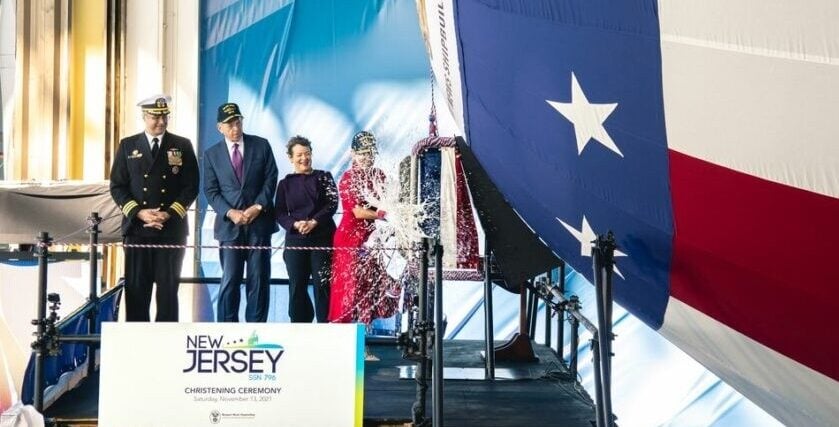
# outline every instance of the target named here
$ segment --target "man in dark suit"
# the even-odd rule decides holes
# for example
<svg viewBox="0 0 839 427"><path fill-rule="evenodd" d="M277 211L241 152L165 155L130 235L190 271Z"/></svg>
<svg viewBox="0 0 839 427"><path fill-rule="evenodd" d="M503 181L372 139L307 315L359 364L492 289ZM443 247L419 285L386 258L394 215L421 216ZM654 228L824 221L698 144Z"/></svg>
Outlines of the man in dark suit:
<svg viewBox="0 0 839 427"><path fill-rule="evenodd" d="M110 177L111 196L123 212L122 231L125 244L185 245L188 232L187 209L197 196L199 186L198 165L191 143L188 139L167 132L170 97L159 95L140 102L145 126L144 132L122 139L115 155ZM156 321L178 322L178 301L177 294L185 248L139 248L125 247L125 301L127 321L149 321L152 284L156 282Z"/></svg>
<svg viewBox="0 0 839 427"><path fill-rule="evenodd" d="M250 322L266 322L268 313L271 251L262 249L226 249L225 246L270 246L272 234L279 230L273 215L273 198L277 183L278 171L273 152L267 140L257 136L244 134L242 122L243 117L237 104L226 103L219 106L217 114L217 127L224 139L206 150L204 158L204 190L209 203L215 211L214 236L220 243L220 259L223 271L217 306L217 322L238 322L240 299L240 285L247 264L245 321Z"/></svg>

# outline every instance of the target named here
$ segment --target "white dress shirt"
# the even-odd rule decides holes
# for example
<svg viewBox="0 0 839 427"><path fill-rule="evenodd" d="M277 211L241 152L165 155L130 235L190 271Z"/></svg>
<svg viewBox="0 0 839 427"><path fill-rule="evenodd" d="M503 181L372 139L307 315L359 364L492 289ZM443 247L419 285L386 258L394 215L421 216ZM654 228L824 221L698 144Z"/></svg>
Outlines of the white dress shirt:
<svg viewBox="0 0 839 427"><path fill-rule="evenodd" d="M238 144L238 149L244 160L244 149L243 138L239 141L234 142L229 140L225 138L225 142L227 146L229 156L232 160L233 148L233 143Z"/></svg>
<svg viewBox="0 0 839 427"><path fill-rule="evenodd" d="M162 145L162 140L165 134L165 130L162 134L155 136L148 133L149 132L144 132L148 142L150 150L151 151L153 144L152 140L155 138L159 139L158 140L158 147L160 148Z"/></svg>

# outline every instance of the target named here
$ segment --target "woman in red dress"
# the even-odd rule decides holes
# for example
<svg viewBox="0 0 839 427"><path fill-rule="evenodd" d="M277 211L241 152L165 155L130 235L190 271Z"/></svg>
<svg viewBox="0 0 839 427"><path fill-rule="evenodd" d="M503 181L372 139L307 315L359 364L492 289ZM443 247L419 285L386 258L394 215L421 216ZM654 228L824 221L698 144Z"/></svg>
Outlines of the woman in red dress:
<svg viewBox="0 0 839 427"><path fill-rule="evenodd" d="M361 131L354 136L352 142L352 166L341 178L338 187L343 214L334 238L334 247L339 248L359 248L359 250L337 249L333 255L329 321L341 323L358 322L369 325L374 318L393 316L397 308L399 297L391 294L397 282L388 275L381 261L381 253L377 251L365 251L363 246L375 229L375 220L384 220L385 212L371 205L371 199L378 199L385 180L385 174L373 165L377 151L375 138L371 132Z"/></svg>

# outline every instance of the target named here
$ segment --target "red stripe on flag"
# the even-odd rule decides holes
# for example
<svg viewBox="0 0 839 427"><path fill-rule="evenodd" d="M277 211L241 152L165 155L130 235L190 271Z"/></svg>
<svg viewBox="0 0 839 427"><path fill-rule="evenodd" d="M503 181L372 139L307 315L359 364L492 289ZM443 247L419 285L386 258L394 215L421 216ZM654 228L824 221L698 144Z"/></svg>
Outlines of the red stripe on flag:
<svg viewBox="0 0 839 427"><path fill-rule="evenodd" d="M839 199L833 198L769 181L722 167L671 150L669 155L675 230L671 271L671 295L749 337L825 375L839 380L839 334L835 329L835 313L839 312L839 259L836 254L839 243Z"/></svg>

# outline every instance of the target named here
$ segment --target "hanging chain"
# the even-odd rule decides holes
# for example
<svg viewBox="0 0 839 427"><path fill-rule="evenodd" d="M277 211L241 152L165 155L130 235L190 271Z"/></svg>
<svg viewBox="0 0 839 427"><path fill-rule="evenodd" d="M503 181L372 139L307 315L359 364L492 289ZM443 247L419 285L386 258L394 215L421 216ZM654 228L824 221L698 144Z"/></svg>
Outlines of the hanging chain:
<svg viewBox="0 0 839 427"><path fill-rule="evenodd" d="M438 133L436 115L435 93L434 89L435 83L433 68L431 68L430 71L431 98L431 105L429 117L429 137L437 137Z"/></svg>

